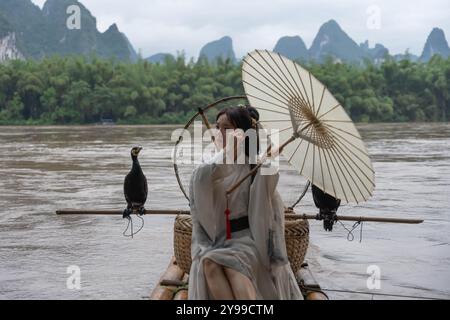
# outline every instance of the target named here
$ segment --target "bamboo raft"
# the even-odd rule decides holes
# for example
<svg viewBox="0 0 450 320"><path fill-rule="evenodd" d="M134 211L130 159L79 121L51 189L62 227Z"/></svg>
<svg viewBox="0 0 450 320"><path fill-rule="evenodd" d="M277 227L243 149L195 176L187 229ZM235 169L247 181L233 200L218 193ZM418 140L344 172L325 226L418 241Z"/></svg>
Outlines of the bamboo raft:
<svg viewBox="0 0 450 320"><path fill-rule="evenodd" d="M175 257L172 258L167 268L160 278L156 286L151 293L150 298L152 300L188 300L188 276L177 264ZM307 263L303 263L302 267L295 275L299 286L306 301L307 300L328 300L328 297L321 289L310 269Z"/></svg>

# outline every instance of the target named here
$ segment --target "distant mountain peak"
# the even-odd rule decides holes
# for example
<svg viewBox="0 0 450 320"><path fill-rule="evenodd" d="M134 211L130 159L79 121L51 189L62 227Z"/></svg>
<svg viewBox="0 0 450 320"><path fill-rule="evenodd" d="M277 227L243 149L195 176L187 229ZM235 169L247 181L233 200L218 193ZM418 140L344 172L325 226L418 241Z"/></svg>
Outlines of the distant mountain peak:
<svg viewBox="0 0 450 320"><path fill-rule="evenodd" d="M450 49L443 30L435 27L432 30L427 39L420 59L425 62L429 60L436 54L440 55L446 58L450 55Z"/></svg>
<svg viewBox="0 0 450 320"><path fill-rule="evenodd" d="M389 50L381 44L377 43L375 45L373 48L370 48L369 41L367 40L359 45L365 58L367 58L371 60L376 63L382 62L389 53Z"/></svg>
<svg viewBox="0 0 450 320"><path fill-rule="evenodd" d="M108 58L112 57L122 60L129 60L133 61L137 59L137 55L126 36L119 29L115 22L103 33L99 32L96 19L82 3L76 0L47 0L41 9L29 0L0 0L0 13L7 17L15 32L18 46L26 58L41 58L46 56L57 55L80 54L84 55L95 54L100 57ZM67 8L73 4L80 8L80 27L68 28L68 15Z"/></svg>
<svg viewBox="0 0 450 320"><path fill-rule="evenodd" d="M321 29L338 29L342 31L342 30L339 24L334 19L330 19L330 20L324 23L321 27Z"/></svg>
<svg viewBox="0 0 450 320"><path fill-rule="evenodd" d="M343 61L357 61L363 59L364 53L358 44L346 34L335 20L330 20L321 26L315 38L309 51L311 57L315 60L319 62L323 61L329 56L336 60Z"/></svg>
<svg viewBox="0 0 450 320"><path fill-rule="evenodd" d="M145 59L146 60L151 63L153 63L158 64L156 63L162 64L166 62L166 60L170 60L175 61L175 57L171 54L167 53L157 53Z"/></svg>
<svg viewBox="0 0 450 320"><path fill-rule="evenodd" d="M279 39L273 51L279 53L284 56L290 59L295 60L308 60L308 51L306 46L304 42L300 36L286 36Z"/></svg>
<svg viewBox="0 0 450 320"><path fill-rule="evenodd" d="M445 37L444 31L440 28L436 27L434 27L431 32L430 35L431 36L443 36Z"/></svg>
<svg viewBox="0 0 450 320"><path fill-rule="evenodd" d="M104 32L120 32L118 27L116 23L114 23Z"/></svg>
<svg viewBox="0 0 450 320"><path fill-rule="evenodd" d="M225 60L228 59L235 63L236 59L233 47L233 43L232 38L228 36L225 36L217 40L207 43L201 50L199 55L199 59L206 59L210 62L214 62L218 59L221 58Z"/></svg>

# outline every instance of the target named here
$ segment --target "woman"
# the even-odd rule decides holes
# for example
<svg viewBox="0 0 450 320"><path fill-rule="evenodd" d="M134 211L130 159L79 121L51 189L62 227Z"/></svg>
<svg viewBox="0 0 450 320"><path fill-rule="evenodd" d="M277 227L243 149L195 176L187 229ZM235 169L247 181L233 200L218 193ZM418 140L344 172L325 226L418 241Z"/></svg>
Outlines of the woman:
<svg viewBox="0 0 450 320"><path fill-rule="evenodd" d="M192 243L192 262L189 278L189 299L203 300L216 299L228 300L237 299L303 299L287 258L284 234L284 205L276 189L278 174L261 176L260 171L252 178L246 179L227 199L226 191L249 172L254 165L248 163L253 156L250 151L259 148L253 148L248 137L243 136L242 132L255 128L259 116L255 108L249 107L235 107L222 110L217 116L217 126L218 132L215 141L221 150L211 160L200 165L193 172L190 184L190 207L193 224ZM243 142L245 152L245 164L225 164L224 158L238 159L240 147L236 145ZM229 216L231 229L231 239L227 238L225 211L228 207L231 212ZM233 129L232 139L227 139L226 132Z"/></svg>

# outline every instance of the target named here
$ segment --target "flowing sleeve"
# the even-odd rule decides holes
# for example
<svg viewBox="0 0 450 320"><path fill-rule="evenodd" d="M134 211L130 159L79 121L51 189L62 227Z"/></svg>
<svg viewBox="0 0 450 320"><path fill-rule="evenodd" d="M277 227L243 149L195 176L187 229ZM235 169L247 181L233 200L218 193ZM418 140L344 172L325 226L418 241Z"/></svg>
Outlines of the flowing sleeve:
<svg viewBox="0 0 450 320"><path fill-rule="evenodd" d="M231 174L232 166L222 163L224 152L223 150L217 153L214 157L202 163L193 171L190 182L190 208L193 226L192 238L191 255L193 259L205 248L210 246L215 241L217 224L218 224L216 212L221 209L221 202L214 199L214 189L219 181Z"/></svg>
<svg viewBox="0 0 450 320"><path fill-rule="evenodd" d="M302 300L303 297L299 288L294 274L290 266L287 253L285 238L285 226L284 205L281 197L276 188L279 178L279 174L261 176L259 172L255 178L250 191L249 216L250 227L263 266L270 272L276 292L276 296L282 300Z"/></svg>
<svg viewBox="0 0 450 320"><path fill-rule="evenodd" d="M272 270L274 267L283 266L289 263L287 254L284 231L284 204L276 188L279 178L279 174L267 175L261 175L259 172L256 176L251 188L249 206L249 219L251 231L263 264L268 270Z"/></svg>

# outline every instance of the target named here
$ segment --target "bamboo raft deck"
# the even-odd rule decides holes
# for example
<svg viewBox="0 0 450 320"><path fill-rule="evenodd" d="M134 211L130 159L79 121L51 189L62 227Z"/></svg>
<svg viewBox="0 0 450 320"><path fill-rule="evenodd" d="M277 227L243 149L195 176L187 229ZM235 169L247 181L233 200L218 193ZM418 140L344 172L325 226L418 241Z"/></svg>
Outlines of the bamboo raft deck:
<svg viewBox="0 0 450 320"><path fill-rule="evenodd" d="M175 257L172 258L166 270L162 275L158 283L150 294L150 300L188 300L188 275L177 265ZM296 274L296 278L305 300L328 300L327 296L321 289L319 284L318 284L309 268L307 263L304 263L301 268Z"/></svg>

